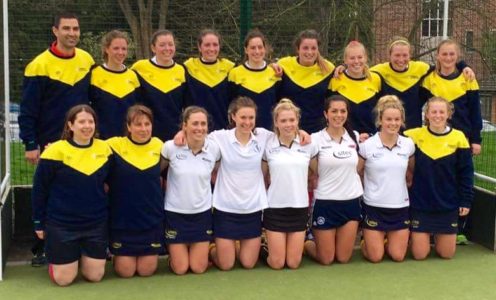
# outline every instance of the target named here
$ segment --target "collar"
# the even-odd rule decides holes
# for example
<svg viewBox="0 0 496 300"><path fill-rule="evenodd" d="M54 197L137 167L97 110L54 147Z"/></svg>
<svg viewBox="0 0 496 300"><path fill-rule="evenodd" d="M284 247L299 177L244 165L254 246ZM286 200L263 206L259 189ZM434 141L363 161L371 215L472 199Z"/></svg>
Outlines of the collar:
<svg viewBox="0 0 496 300"><path fill-rule="evenodd" d="M193 154L192 150L189 147L187 143L183 146L179 146L179 147L181 150L191 152L193 155L197 155L203 153L208 153L209 149L209 145L208 138L205 138L205 141L202 148L201 149L199 153Z"/></svg>
<svg viewBox="0 0 496 300"><path fill-rule="evenodd" d="M296 135L296 136L292 141L289 147L286 146L282 144L281 143L278 137L279 136L274 135L270 143L271 148L276 148L280 147L287 148L291 149L293 145L295 142L298 146L299 145L301 144L299 135Z"/></svg>
<svg viewBox="0 0 496 300"><path fill-rule="evenodd" d="M374 145L375 143L376 148L385 148L391 150L396 147L402 148L402 142L401 137L399 134L395 145L391 148L388 147L383 144L380 138L379 133L378 131L375 135L370 138L373 139Z"/></svg>
<svg viewBox="0 0 496 300"><path fill-rule="evenodd" d="M345 129L340 141L336 141L332 139L332 138L327 131L325 127L324 129L321 130L321 133L323 137L326 142L333 142L340 143L344 141L349 142L353 141L353 140L348 133L349 132Z"/></svg>
<svg viewBox="0 0 496 300"><path fill-rule="evenodd" d="M66 55L59 51L56 46L57 45L57 41L55 41L50 45L49 49L51 53L52 52L55 56L62 58L71 58L75 56L75 48L72 54L68 55Z"/></svg>
<svg viewBox="0 0 496 300"><path fill-rule="evenodd" d="M233 129L230 129L228 135L228 139L231 144L236 144L236 143L241 145L241 144L237 139L235 135L235 128L231 128ZM256 141L255 136L252 131L250 134L250 139L247 144L248 145L252 143L256 143Z"/></svg>

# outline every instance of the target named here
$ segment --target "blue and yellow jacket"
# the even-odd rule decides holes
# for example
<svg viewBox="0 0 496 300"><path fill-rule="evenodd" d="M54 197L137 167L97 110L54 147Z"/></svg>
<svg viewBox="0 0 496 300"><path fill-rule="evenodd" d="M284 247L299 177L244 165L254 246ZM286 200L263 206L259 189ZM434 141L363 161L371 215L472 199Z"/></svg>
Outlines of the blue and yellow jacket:
<svg viewBox="0 0 496 300"><path fill-rule="evenodd" d="M185 107L185 101L187 85L186 82L186 72L184 66L176 63L166 67L157 65L152 61L148 59L144 59L136 62L131 68L138 73L142 88L142 98L143 104L150 108L153 112L154 119L153 126L153 135L163 140L168 140L173 138L180 128L182 111Z"/></svg>
<svg viewBox="0 0 496 300"><path fill-rule="evenodd" d="M359 79L352 78L344 72L337 78L332 78L329 88L332 94L339 94L348 100L350 105L349 119L351 122L352 128L360 133L367 133L372 136L377 130L375 123L373 110L382 94L382 81L381 76L373 72L370 72L370 78L367 77Z"/></svg>
<svg viewBox="0 0 496 300"><path fill-rule="evenodd" d="M94 138L88 146L80 146L69 140L61 140L52 144L42 153L39 164L36 169L33 185L32 196L33 219L36 230L43 230L46 223L75 228L85 228L106 220L108 215L107 208L108 203L107 196L104 190L104 185L109 169L109 158L111 154L111 149L104 141Z"/></svg>
<svg viewBox="0 0 496 300"><path fill-rule="evenodd" d="M107 141L113 152L113 157L108 182L109 186L110 214L110 227L114 229L121 229L142 230L152 228L163 221L164 213L164 197L160 183L160 154L163 142L155 137L145 143L141 144L134 142L129 137L113 137Z"/></svg>
<svg viewBox="0 0 496 300"><path fill-rule="evenodd" d="M283 68L284 72L280 89L279 99L284 97L292 100L301 110L301 115L300 128L310 133L320 131L325 125L324 117L323 115L325 99L328 93L328 89L332 73L335 67L332 63L326 60L326 63L330 71L329 73L323 73L317 64L308 67L300 65L296 57L283 57L277 63Z"/></svg>
<svg viewBox="0 0 496 300"><path fill-rule="evenodd" d="M233 99L238 96L246 96L252 99L256 103L257 107L256 127L262 127L268 130L272 130L273 125L272 116L272 110L277 101L278 89L280 85L281 79L275 75L275 71L270 66L266 66L262 69L254 69L250 68L244 64L242 64L232 69L229 73L229 84L230 98Z"/></svg>
<svg viewBox="0 0 496 300"><path fill-rule="evenodd" d="M40 146L42 150L48 143L56 141L60 138L64 125L65 114L70 108L76 105L89 103L88 95L90 80L89 72L94 62L93 58L83 50L76 48L74 56L70 57L59 57L48 49L39 55L27 65L24 75L23 89L20 114L19 116L20 136L27 150L35 150Z"/></svg>
<svg viewBox="0 0 496 300"><path fill-rule="evenodd" d="M228 87L228 74L234 66L234 63L227 59L219 59L215 62L211 63L204 62L199 58L189 58L184 64L187 70L188 77L187 82L188 86L187 97L187 105L195 105L203 107L208 111L212 119L212 126L209 126L209 130L227 129L228 121L227 112L230 101Z"/></svg>
<svg viewBox="0 0 496 300"><path fill-rule="evenodd" d="M470 143L480 144L482 141L481 135L482 125L482 120L480 102L479 87L476 80L468 81L462 73L455 74L451 76L445 76L441 75L436 72L431 72L424 80L422 84L421 97L425 101L433 96L441 97L453 103L455 108L454 113L449 123L455 128L462 131L468 139Z"/></svg>
<svg viewBox="0 0 496 300"><path fill-rule="evenodd" d="M456 210L460 207L465 207L470 208L473 196L473 177L474 169L469 145L464 135L461 131L454 129L450 129L447 133L441 134L434 133L425 126L408 130L403 133L412 139L416 145L415 158L415 167L413 179L413 184L410 190L410 206L417 210L432 212L439 212Z"/></svg>
<svg viewBox="0 0 496 300"><path fill-rule="evenodd" d="M90 99L91 104L95 111L98 117L99 130L100 136L103 139L122 135L125 131L125 124L127 111L129 107L140 101L140 95L139 90L140 84L136 73L128 68L121 71L113 71L108 69L103 66L97 66L91 72Z"/></svg>

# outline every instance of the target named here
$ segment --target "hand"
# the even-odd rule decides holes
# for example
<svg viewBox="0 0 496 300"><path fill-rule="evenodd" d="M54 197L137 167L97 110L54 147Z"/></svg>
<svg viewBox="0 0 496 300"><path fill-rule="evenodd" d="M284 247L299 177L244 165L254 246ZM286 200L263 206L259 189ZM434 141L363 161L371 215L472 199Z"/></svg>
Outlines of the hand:
<svg viewBox="0 0 496 300"><path fill-rule="evenodd" d="M271 67L275 72L276 77L282 77L283 73L283 70L281 66L276 63L271 63L270 65Z"/></svg>
<svg viewBox="0 0 496 300"><path fill-rule="evenodd" d="M179 130L174 137L174 144L177 146L182 146L186 145L186 135L184 131L183 130Z"/></svg>
<svg viewBox="0 0 496 300"><path fill-rule="evenodd" d="M362 143L370 137L368 133L360 133L359 138L359 142Z"/></svg>
<svg viewBox="0 0 496 300"><path fill-rule="evenodd" d="M335 69L334 72L334 76L332 77L337 78L346 70L346 66L341 64L342 65L338 65Z"/></svg>
<svg viewBox="0 0 496 300"><path fill-rule="evenodd" d="M46 239L45 238L45 234L43 230L36 230L35 232L38 238L42 240Z"/></svg>
<svg viewBox="0 0 496 300"><path fill-rule="evenodd" d="M37 148L36 150L25 151L25 158L30 164L35 165L39 162L40 152Z"/></svg>
<svg viewBox="0 0 496 300"><path fill-rule="evenodd" d="M471 208L461 207L459 209L459 216L465 216L469 214L470 209Z"/></svg>
<svg viewBox="0 0 496 300"><path fill-rule="evenodd" d="M465 78L466 79L470 81L475 80L476 78L474 71L469 67L465 67L463 70L463 74Z"/></svg>
<svg viewBox="0 0 496 300"><path fill-rule="evenodd" d="M475 156L479 155L481 152L481 145L479 144L472 143L471 146L472 154Z"/></svg>
<svg viewBox="0 0 496 300"><path fill-rule="evenodd" d="M305 145L310 144L311 142L311 135L309 135L306 131L302 130L299 130L300 141L302 146Z"/></svg>

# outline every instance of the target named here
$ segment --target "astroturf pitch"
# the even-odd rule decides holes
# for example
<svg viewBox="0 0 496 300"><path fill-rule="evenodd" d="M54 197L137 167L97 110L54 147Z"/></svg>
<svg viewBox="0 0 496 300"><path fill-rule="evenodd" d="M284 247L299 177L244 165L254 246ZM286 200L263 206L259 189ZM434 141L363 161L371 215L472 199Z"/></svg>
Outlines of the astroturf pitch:
<svg viewBox="0 0 496 300"><path fill-rule="evenodd" d="M378 264L367 263L357 251L349 265L334 264L330 266L321 266L305 258L299 270L274 271L261 264L252 270L243 270L239 266L228 272L222 272L213 268L201 275L193 275L177 276L170 273L165 266L165 260L160 260L160 266L156 275L146 278L121 279L114 275L109 263L104 281L97 283L88 283L79 278L73 285L65 288L56 287L50 281L45 268L33 268L27 265L21 266L8 266L4 275L4 281L0 283L0 299L5 300L27 299L31 300L40 299L73 299L84 300L97 299L101 300L122 299L308 299L316 300L331 299L420 299L424 300L437 299L496 299L496 253L477 245L459 246L453 260L443 260L432 255L426 261L413 261L410 257L400 264L386 260Z"/></svg>

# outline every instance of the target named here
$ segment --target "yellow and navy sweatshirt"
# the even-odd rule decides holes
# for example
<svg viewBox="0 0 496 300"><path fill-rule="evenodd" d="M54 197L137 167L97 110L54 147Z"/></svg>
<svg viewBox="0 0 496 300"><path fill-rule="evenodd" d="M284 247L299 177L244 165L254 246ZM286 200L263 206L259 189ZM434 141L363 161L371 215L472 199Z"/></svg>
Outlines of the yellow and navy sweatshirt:
<svg viewBox="0 0 496 300"><path fill-rule="evenodd" d="M377 130L375 123L373 110L382 94L382 78L376 73L370 71L370 78L366 77L358 79L353 78L347 75L345 71L336 78L332 78L331 82L329 86L330 94L339 94L348 100L350 107L349 118L352 128L360 133L367 133L372 136Z"/></svg>
<svg viewBox="0 0 496 300"><path fill-rule="evenodd" d="M170 66L161 66L148 59L136 61L136 63L130 68L137 72L141 83L142 97L142 102L153 111L154 120L153 125L153 136L157 137L162 140L168 140L173 138L180 128L182 111L185 107L185 97L187 85L186 82L186 72L184 66L176 63Z"/></svg>
<svg viewBox="0 0 496 300"><path fill-rule="evenodd" d="M71 140L60 140L50 145L42 154L34 176L32 195L33 218L35 230L43 230L46 223L73 228L85 228L106 220L108 215L108 199L103 187L109 171L109 158L111 154L111 149L104 141L93 138L89 145L83 146L78 145Z"/></svg>
<svg viewBox="0 0 496 300"><path fill-rule="evenodd" d="M325 61L330 71L329 73L323 73L317 64L307 67L299 64L297 57L283 57L278 62L284 71L280 91L279 99L284 98L288 98L294 102L301 110L300 128L310 133L320 131L325 125L324 117L323 115L325 99L328 93L328 88L331 78L332 73L335 67L330 61Z"/></svg>
<svg viewBox="0 0 496 300"><path fill-rule="evenodd" d="M127 68L121 71L114 71L110 70L104 66L97 66L91 72L90 98L90 102L98 117L100 138L105 139L124 134L125 130L125 124L127 111L129 107L140 101L139 89L140 85L137 75L135 72Z"/></svg>
<svg viewBox="0 0 496 300"><path fill-rule="evenodd" d="M408 130L403 133L412 139L416 145L415 158L415 167L413 179L413 184L410 190L410 205L413 209L430 212L439 212L456 210L460 207L465 207L470 208L473 197L473 177L474 169L469 145L464 135L461 131L450 128L446 133L440 134L433 133L427 126Z"/></svg>
<svg viewBox="0 0 496 300"><path fill-rule="evenodd" d="M73 56L69 57L58 56L48 48L27 65L24 74L23 89L19 119L20 135L27 150L36 150L39 146L42 150L49 143L56 141L60 138L64 125L64 118L67 111L75 105L89 103L88 94L90 79L89 73L94 61L90 54L80 49L76 48Z"/></svg>
<svg viewBox="0 0 496 300"><path fill-rule="evenodd" d="M468 139L470 144L474 143L479 145L482 141L481 135L482 125L482 120L480 102L479 87L476 80L467 80L462 73L456 72L449 76L445 76L441 75L436 72L432 72L423 80L421 91L421 98L425 101L434 96L441 97L453 103L455 108L454 113L449 123L455 128L462 131Z"/></svg>
<svg viewBox="0 0 496 300"><path fill-rule="evenodd" d="M187 105L196 105L205 108L211 116L212 126L209 126L209 130L226 129L228 124L227 112L230 101L228 87L228 74L234 66L234 63L226 59L219 59L215 62L209 63L203 61L199 58L189 58L184 64L187 70L187 83L188 87L187 94Z"/></svg>
<svg viewBox="0 0 496 300"><path fill-rule="evenodd" d="M238 96L246 96L252 99L256 103L257 107L256 127L262 127L268 130L272 130L273 125L272 116L272 110L277 101L278 89L280 85L281 79L275 75L275 71L267 65L261 69L253 69L244 64L234 67L230 72L228 77L229 83L230 98L233 99Z"/></svg>
<svg viewBox="0 0 496 300"><path fill-rule="evenodd" d="M113 137L107 141L113 152L113 157L110 169L108 180L109 189L108 193L110 204L110 228L124 230L143 230L152 228L163 222L164 212L164 195L160 183L160 154L163 143L160 139L153 137L148 141L141 144L133 141L127 137Z"/></svg>

